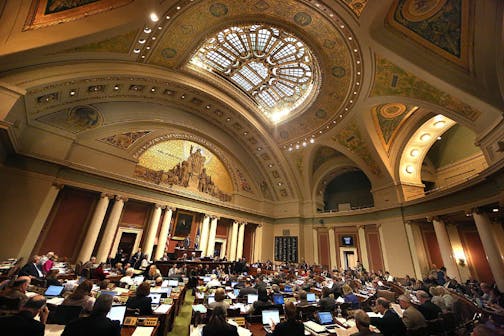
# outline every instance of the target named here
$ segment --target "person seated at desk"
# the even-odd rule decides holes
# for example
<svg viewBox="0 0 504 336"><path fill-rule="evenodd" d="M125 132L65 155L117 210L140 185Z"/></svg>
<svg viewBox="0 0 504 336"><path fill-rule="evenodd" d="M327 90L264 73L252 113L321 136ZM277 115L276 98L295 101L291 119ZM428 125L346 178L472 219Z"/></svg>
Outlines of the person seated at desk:
<svg viewBox="0 0 504 336"><path fill-rule="evenodd" d="M343 293L343 297L346 303L350 303L350 309L358 309L360 306L360 302L356 295L354 294L352 289L349 285L345 284L342 288Z"/></svg>
<svg viewBox="0 0 504 336"><path fill-rule="evenodd" d="M400 295L398 299L400 307L404 310L402 320L408 330L415 330L427 327L427 323L425 319L421 313L411 304L410 298L404 295Z"/></svg>
<svg viewBox="0 0 504 336"><path fill-rule="evenodd" d="M44 275L42 269L40 265L40 256L36 255L35 255L30 263L28 263L22 267L19 273L20 276L29 276L35 278L43 278Z"/></svg>
<svg viewBox="0 0 504 336"><path fill-rule="evenodd" d="M75 306L81 306L84 310L88 312L92 311L95 302L95 298L91 296L92 287L93 289L93 284L91 280L86 280L79 284L73 293L66 298L62 303L62 305Z"/></svg>
<svg viewBox="0 0 504 336"><path fill-rule="evenodd" d="M265 307L273 305L273 302L269 299L266 287L258 287L257 292L258 290L258 300L253 303L253 315L260 315L263 307Z"/></svg>
<svg viewBox="0 0 504 336"><path fill-rule="evenodd" d="M59 271L58 269L52 269L47 273L46 278L47 286L52 286L50 285L57 286L62 286L62 284L57 278Z"/></svg>
<svg viewBox="0 0 504 336"><path fill-rule="evenodd" d="M244 283L244 287L243 287L240 289L238 297L240 298L244 298L249 294L257 294L257 289L253 288L249 279L246 279Z"/></svg>
<svg viewBox="0 0 504 336"><path fill-rule="evenodd" d="M377 327L384 336L401 336L406 335L406 327L401 319L394 311L390 309L390 301L382 297L381 297L376 300L376 305L375 307L376 311L382 315L382 317L370 317L370 324Z"/></svg>
<svg viewBox="0 0 504 336"><path fill-rule="evenodd" d="M299 302L298 300L297 306L301 307L306 306L308 306L312 304L313 303L308 302L307 299L307 293L305 290L301 290L298 292L298 296Z"/></svg>
<svg viewBox="0 0 504 336"><path fill-rule="evenodd" d="M222 307L226 310L229 309L229 304L225 302L224 303L225 296L226 298L225 290L222 288L217 288L215 292L214 300L216 300L208 305L208 308L213 309L215 309L217 307Z"/></svg>
<svg viewBox="0 0 504 336"><path fill-rule="evenodd" d="M84 270L89 270L93 268L96 263L96 259L97 260L95 256L92 256L89 261L87 261L82 265L81 269Z"/></svg>
<svg viewBox="0 0 504 336"><path fill-rule="evenodd" d="M133 276L134 274L134 269L131 267L127 269L126 272L125 276L122 277L119 282L120 284L124 284L128 286L130 286L134 284Z"/></svg>
<svg viewBox="0 0 504 336"><path fill-rule="evenodd" d="M203 328L201 336L239 336L238 331L236 326L227 323L226 318L227 314L225 309L221 306L217 306L213 311L212 315L211 315L208 323Z"/></svg>
<svg viewBox="0 0 504 336"><path fill-rule="evenodd" d="M99 281L103 281L107 276L107 275L104 270L104 263L100 263L96 269L94 271L94 278L98 279Z"/></svg>
<svg viewBox="0 0 504 336"><path fill-rule="evenodd" d="M217 275L215 274L211 274L211 279L206 285L207 289L208 288L218 287L222 285L221 284L219 280L217 279Z"/></svg>
<svg viewBox="0 0 504 336"><path fill-rule="evenodd" d="M67 324L61 336L88 336L92 335L101 336L121 336L121 327L118 321L113 321L106 317L112 306L113 300L113 296L106 294L102 294L97 299L94 305L90 316L77 319L72 321Z"/></svg>
<svg viewBox="0 0 504 336"><path fill-rule="evenodd" d="M150 284L147 282L143 282L136 290L136 295L132 297L129 297L126 303L126 307L130 309L138 309L140 315L149 315L153 314L152 308L151 303L152 305L152 299L148 296L150 293Z"/></svg>
<svg viewBox="0 0 504 336"><path fill-rule="evenodd" d="M47 255L47 260L43 263L42 268L42 270L44 274L48 274L51 269L53 268L54 264L55 256L53 252L49 252Z"/></svg>
<svg viewBox="0 0 504 336"><path fill-rule="evenodd" d="M145 276L145 280L155 280L156 278L161 277L161 273L157 267L156 265L151 265L146 275Z"/></svg>
<svg viewBox="0 0 504 336"><path fill-rule="evenodd" d="M123 275L124 277L126 269L124 268L122 263L121 262L117 262L114 267L113 270L117 275Z"/></svg>
<svg viewBox="0 0 504 336"><path fill-rule="evenodd" d="M26 292L31 281L31 278L28 276L21 276L16 279L9 282L6 289L2 292L2 296L11 299L20 299L20 305L23 305L28 299Z"/></svg>
<svg viewBox="0 0 504 336"><path fill-rule="evenodd" d="M304 336L304 327L303 323L297 320L296 307L292 302L285 303L285 309L286 321L282 322L277 325L273 323L271 327L272 333L267 335L280 336Z"/></svg>
<svg viewBox="0 0 504 336"><path fill-rule="evenodd" d="M141 260L139 268L140 270L144 271L148 268L149 264L149 256L146 254L144 254Z"/></svg>
<svg viewBox="0 0 504 336"><path fill-rule="evenodd" d="M359 309L354 312L354 318L356 326L359 331L356 333L351 334L350 336L377 336L377 334L370 331L369 327L370 325L370 318L367 314L367 313L360 309Z"/></svg>
<svg viewBox="0 0 504 336"><path fill-rule="evenodd" d="M36 295L25 302L18 314L0 318L0 329L3 335L32 336L44 336L45 332L45 325L49 312L46 303L45 297L41 295ZM40 321L34 319L38 314Z"/></svg>
<svg viewBox="0 0 504 336"><path fill-rule="evenodd" d="M416 294L417 299L419 300L420 304L417 308L427 321L428 320L432 320L437 319L442 312L441 308L435 304L431 302L430 295L424 291L417 291Z"/></svg>
<svg viewBox="0 0 504 336"><path fill-rule="evenodd" d="M323 287L322 290L322 298L318 301L319 306L319 310L325 312L331 312L335 309L336 305L336 300L329 295L332 294L332 290L327 287Z"/></svg>

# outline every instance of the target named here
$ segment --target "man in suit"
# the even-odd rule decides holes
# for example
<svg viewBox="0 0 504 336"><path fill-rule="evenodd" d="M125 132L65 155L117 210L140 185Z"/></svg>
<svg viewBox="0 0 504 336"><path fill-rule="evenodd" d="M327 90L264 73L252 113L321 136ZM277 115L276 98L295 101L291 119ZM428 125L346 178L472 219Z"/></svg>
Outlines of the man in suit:
<svg viewBox="0 0 504 336"><path fill-rule="evenodd" d="M96 300L91 313L89 317L80 318L67 324L61 336L82 336L97 335L120 336L121 332L120 321L113 321L106 317L107 313L110 311L113 301L113 296L106 294L101 294Z"/></svg>
<svg viewBox="0 0 504 336"><path fill-rule="evenodd" d="M433 320L438 318L440 313L442 313L441 308L435 304L431 302L430 296L427 292L420 290L416 292L417 299L422 303L418 307L418 309L422 315L423 315L426 320Z"/></svg>
<svg viewBox="0 0 504 336"><path fill-rule="evenodd" d="M133 255L132 254L131 260L130 262L133 267L133 268L137 269L140 267L140 263L143 256L141 248L139 248L137 252Z"/></svg>
<svg viewBox="0 0 504 336"><path fill-rule="evenodd" d="M22 307L19 313L14 315L0 318L0 329L3 335L30 336L44 336L45 332L45 325L49 312L46 303L45 297L41 295L35 295L26 302ZM40 321L34 319L38 314Z"/></svg>
<svg viewBox="0 0 504 336"><path fill-rule="evenodd" d="M410 298L404 295L400 295L398 299L399 300L399 304L404 311L402 320L408 330L416 330L427 327L427 323L425 319L421 313L411 304Z"/></svg>
<svg viewBox="0 0 504 336"><path fill-rule="evenodd" d="M42 269L40 265L40 256L36 255L35 255L30 263L28 263L22 267L19 273L20 276L29 276L33 278L43 278L44 276Z"/></svg>
<svg viewBox="0 0 504 336"><path fill-rule="evenodd" d="M383 317L371 317L370 324L376 326L384 336L402 336L406 334L406 327L401 319L394 311L390 309L390 301L381 297L376 300L376 305L375 307L377 312L383 315Z"/></svg>
<svg viewBox="0 0 504 336"><path fill-rule="evenodd" d="M240 298L244 298L245 297L249 294L258 294L257 289L253 288L249 279L246 279L244 285L246 286L240 289L238 297Z"/></svg>
<svg viewBox="0 0 504 336"><path fill-rule="evenodd" d="M360 309L354 311L354 317L356 326L359 331L358 332L351 335L349 336L370 336L377 335L370 331L369 327L370 323L370 319L366 312Z"/></svg>

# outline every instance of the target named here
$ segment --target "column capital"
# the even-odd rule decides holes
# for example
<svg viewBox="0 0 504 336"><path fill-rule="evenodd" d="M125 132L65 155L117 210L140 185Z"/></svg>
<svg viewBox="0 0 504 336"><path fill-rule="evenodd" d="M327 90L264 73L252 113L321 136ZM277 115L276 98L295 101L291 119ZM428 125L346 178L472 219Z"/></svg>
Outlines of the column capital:
<svg viewBox="0 0 504 336"><path fill-rule="evenodd" d="M471 216L474 213L479 214L483 214L487 212L482 208L478 207L475 207L471 209L469 213ZM466 211L466 215L467 217L467 213Z"/></svg>
<svg viewBox="0 0 504 336"><path fill-rule="evenodd" d="M361 229L365 229L365 226L367 225L363 224L358 224L360 225L356 225L357 230Z"/></svg>
<svg viewBox="0 0 504 336"><path fill-rule="evenodd" d="M171 205L166 205L165 211L172 211L172 212L176 210L176 207L170 206Z"/></svg>
<svg viewBox="0 0 504 336"><path fill-rule="evenodd" d="M55 182L52 183L52 187L53 187L59 190L63 189L64 185L63 183Z"/></svg>
<svg viewBox="0 0 504 336"><path fill-rule="evenodd" d="M106 198L110 199L114 198L114 195L109 193L103 192L100 194L100 198Z"/></svg>
<svg viewBox="0 0 504 336"><path fill-rule="evenodd" d="M129 200L128 197L123 196L119 195L116 195L115 197L116 201L122 200L120 201L127 202Z"/></svg>
<svg viewBox="0 0 504 336"><path fill-rule="evenodd" d="M154 206L154 208L159 208L164 209L165 207L166 206L161 204L155 203Z"/></svg>
<svg viewBox="0 0 504 336"><path fill-rule="evenodd" d="M443 219L439 216L427 216L426 219L427 221L432 223L432 222L436 221L438 222L442 222L444 223Z"/></svg>
<svg viewBox="0 0 504 336"><path fill-rule="evenodd" d="M334 231L336 229L334 228L336 227L332 226L327 229Z"/></svg>

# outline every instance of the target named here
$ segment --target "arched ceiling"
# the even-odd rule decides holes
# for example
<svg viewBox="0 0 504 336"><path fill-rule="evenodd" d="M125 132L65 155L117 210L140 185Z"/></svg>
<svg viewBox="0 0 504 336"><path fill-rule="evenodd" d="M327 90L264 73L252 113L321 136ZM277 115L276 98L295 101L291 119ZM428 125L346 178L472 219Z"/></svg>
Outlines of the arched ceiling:
<svg viewBox="0 0 504 336"><path fill-rule="evenodd" d="M402 151L412 134L431 115L442 114L482 136L501 122L504 102L501 86L503 46L495 36L502 36L503 6L499 1L488 0L485 7L473 0L385 0L381 1L339 0L326 3L310 0L284 0L281 6L270 0L173 1L107 0L65 2L56 0L6 2L0 5L0 81L4 91L15 92L23 102L23 112L10 113L2 127L17 127L23 154L39 156L29 144L33 139L22 127L53 137L57 135L74 143L81 141L117 156L128 157L125 142L140 146L155 132L161 137L163 127L173 133L195 134L229 154L231 160L248 170L244 176L250 179L254 190L262 190L262 197L278 201L309 201L323 176L314 177L318 169L341 156L365 172L375 189L400 182L396 171ZM307 43L320 67L320 84L313 100L296 116L276 125L266 122L260 114L257 104L231 83L222 81L189 65L189 60L208 37L229 26L242 24L271 24L287 31ZM95 106L99 112L96 123L68 127L68 113L79 106ZM159 19L155 23L148 17L151 12L157 13ZM6 115L10 108L5 106L0 115Z"/></svg>

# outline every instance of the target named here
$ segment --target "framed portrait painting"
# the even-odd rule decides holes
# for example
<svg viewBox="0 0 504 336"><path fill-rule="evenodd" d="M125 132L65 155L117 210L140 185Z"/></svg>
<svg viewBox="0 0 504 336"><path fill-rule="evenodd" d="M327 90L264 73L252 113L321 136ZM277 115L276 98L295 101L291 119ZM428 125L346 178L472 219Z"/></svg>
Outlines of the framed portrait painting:
<svg viewBox="0 0 504 336"><path fill-rule="evenodd" d="M180 211L178 211L177 214L175 222L175 227L173 235L173 239L182 239L189 235L191 231L192 224L194 219L194 214L186 212Z"/></svg>

